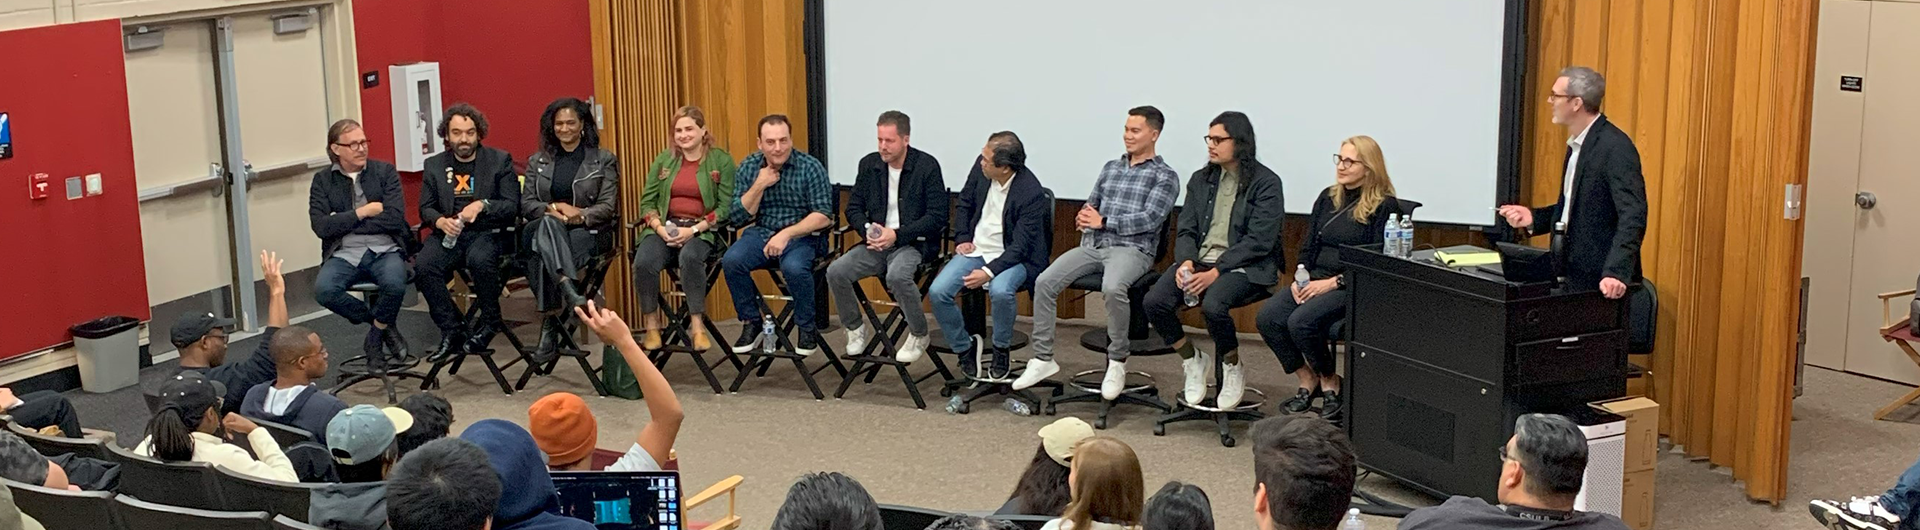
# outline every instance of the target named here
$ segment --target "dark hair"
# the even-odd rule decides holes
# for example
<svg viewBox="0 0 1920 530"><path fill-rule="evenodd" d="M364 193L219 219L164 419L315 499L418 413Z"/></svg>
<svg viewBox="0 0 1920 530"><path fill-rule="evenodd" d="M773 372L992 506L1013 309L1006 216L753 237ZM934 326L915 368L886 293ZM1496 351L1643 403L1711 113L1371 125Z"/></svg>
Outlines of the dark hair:
<svg viewBox="0 0 1920 530"><path fill-rule="evenodd" d="M811 473L801 477L790 489L770 528L774 530L882 530L883 526L877 505L868 492L856 480L837 472Z"/></svg>
<svg viewBox="0 0 1920 530"><path fill-rule="evenodd" d="M1164 114L1154 106L1148 105L1131 108L1128 112L1128 116L1139 116L1144 118L1146 125L1157 131L1162 130L1164 123Z"/></svg>
<svg viewBox="0 0 1920 530"><path fill-rule="evenodd" d="M401 458L428 442L449 436L453 415L450 403L446 399L428 392L412 394L397 406L410 413L415 421L408 430L396 434L394 443Z"/></svg>
<svg viewBox="0 0 1920 530"><path fill-rule="evenodd" d="M1526 414L1517 419L1515 427L1515 454L1508 455L1519 462L1526 475L1524 487L1535 496L1570 500L1579 494L1588 460L1587 440L1576 424L1565 416L1550 414Z"/></svg>
<svg viewBox="0 0 1920 530"><path fill-rule="evenodd" d="M318 335L313 331L300 325L291 325L280 329L274 333L269 344L269 350L277 368L284 368L296 361L301 357L310 353L313 343L309 338Z"/></svg>
<svg viewBox="0 0 1920 530"><path fill-rule="evenodd" d="M911 131L911 120L909 116L902 112L897 110L890 110L880 113L876 126L882 126L891 125L895 127L898 134L902 136L909 136Z"/></svg>
<svg viewBox="0 0 1920 530"><path fill-rule="evenodd" d="M925 528L925 530L1020 530L1021 527L1009 521L1002 519L990 519L972 515L962 514L953 514L938 519Z"/></svg>
<svg viewBox="0 0 1920 530"><path fill-rule="evenodd" d="M364 483L379 482L386 479L387 474L392 470L388 467L398 460L399 454L396 450L397 445L391 443L386 451L378 458L358 464L351 465L335 462L334 467L339 483Z"/></svg>
<svg viewBox="0 0 1920 530"><path fill-rule="evenodd" d="M1246 114L1236 111L1225 111L1210 122L1209 128L1216 125L1222 126L1228 136L1235 143L1234 157L1238 171L1247 173L1257 159L1256 138L1253 126ZM1240 182L1244 185L1251 180L1243 178ZM1209 162L1210 169L1216 165Z"/></svg>
<svg viewBox="0 0 1920 530"><path fill-rule="evenodd" d="M1331 530L1340 522L1350 505L1355 478L1355 459L1351 444L1343 431L1317 416L1285 415L1261 420L1251 427L1256 482L1266 486L1267 509L1274 522L1281 527L1298 530Z"/></svg>
<svg viewBox="0 0 1920 530"><path fill-rule="evenodd" d="M164 462L174 462L191 461L194 450L191 434L197 430L205 418L207 408L191 411L169 406L156 411L145 429L150 441L150 456Z"/></svg>
<svg viewBox="0 0 1920 530"><path fill-rule="evenodd" d="M485 451L471 442L456 438L444 438L423 445L403 458L393 468L387 484L387 518L392 530L477 530L483 527L492 515L501 496L501 482Z"/></svg>
<svg viewBox="0 0 1920 530"><path fill-rule="evenodd" d="M1198 486L1177 481L1170 481L1147 501L1143 515L1142 530L1214 530L1215 524L1208 495Z"/></svg>
<svg viewBox="0 0 1920 530"><path fill-rule="evenodd" d="M761 137L761 131L768 125L782 125L787 126L791 132L791 123L787 116L782 114L769 114L759 120L756 130L756 137Z"/></svg>
<svg viewBox="0 0 1920 530"><path fill-rule="evenodd" d="M1054 461L1043 444L1037 449L1034 457L1020 477L1015 489L1009 498L1018 500L1015 507L1017 513L1029 515L1060 515L1071 500L1071 493L1068 481L1071 469Z"/></svg>
<svg viewBox="0 0 1920 530"><path fill-rule="evenodd" d="M464 117L473 122L479 139L483 140L488 136L489 125L483 113L478 110L470 104L465 102L458 102L447 109L438 126L438 135L444 139L448 138L451 119L456 116Z"/></svg>
<svg viewBox="0 0 1920 530"><path fill-rule="evenodd" d="M561 143L553 131L557 113L563 109L572 109L581 122L582 131L579 146L589 148L599 148L600 142L597 121L590 105L579 99L571 97L564 97L554 101L547 106L540 119L540 149L548 155L557 155L562 148Z"/></svg>
<svg viewBox="0 0 1920 530"><path fill-rule="evenodd" d="M362 128L362 125L357 121L350 118L339 120L331 124L328 129L326 150L331 163L338 164L338 156L334 154L332 149L338 142L340 137L349 132Z"/></svg>
<svg viewBox="0 0 1920 530"><path fill-rule="evenodd" d="M1000 131L990 135L988 142L992 147L991 152L991 161L994 165L1018 169L1024 167L1027 158L1023 144L1017 135L1010 131Z"/></svg>

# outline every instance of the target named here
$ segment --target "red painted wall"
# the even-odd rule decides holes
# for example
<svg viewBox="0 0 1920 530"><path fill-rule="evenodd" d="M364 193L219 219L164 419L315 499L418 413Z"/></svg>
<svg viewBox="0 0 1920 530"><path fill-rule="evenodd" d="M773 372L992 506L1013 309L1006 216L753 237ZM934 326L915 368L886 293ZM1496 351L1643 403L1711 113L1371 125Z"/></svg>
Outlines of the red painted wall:
<svg viewBox="0 0 1920 530"><path fill-rule="evenodd" d="M441 64L443 103L469 102L486 114L491 125L486 144L510 151L519 167L538 146L538 119L547 103L561 96L588 97L594 92L588 6L585 0L384 0L354 3L356 56L361 74L378 71L381 85L361 90L362 122L367 128L373 158L393 160L388 65L432 60ZM407 210L410 221L417 222L418 173L402 174L409 202Z"/></svg>
<svg viewBox="0 0 1920 530"><path fill-rule="evenodd" d="M149 319L120 23L110 20L0 32L0 50L60 50L56 53L8 53L4 65L6 82L0 82L0 112L10 113L15 156L0 162L0 260L6 264L8 280L0 304L0 358L20 355L69 341L68 325L111 314ZM64 178L101 173L104 194L70 201L64 196ZM50 198L28 200L27 175L46 172L51 178Z"/></svg>

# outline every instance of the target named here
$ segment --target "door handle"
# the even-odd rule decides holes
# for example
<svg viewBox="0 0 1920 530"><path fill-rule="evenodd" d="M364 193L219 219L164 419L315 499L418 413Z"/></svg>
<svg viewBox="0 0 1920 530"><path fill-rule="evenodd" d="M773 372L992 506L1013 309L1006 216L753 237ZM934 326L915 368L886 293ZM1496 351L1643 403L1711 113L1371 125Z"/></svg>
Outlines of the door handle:
<svg viewBox="0 0 1920 530"><path fill-rule="evenodd" d="M1854 201L1859 208L1865 210L1872 210L1877 204L1877 198L1874 193L1867 191L1860 191L1856 193Z"/></svg>

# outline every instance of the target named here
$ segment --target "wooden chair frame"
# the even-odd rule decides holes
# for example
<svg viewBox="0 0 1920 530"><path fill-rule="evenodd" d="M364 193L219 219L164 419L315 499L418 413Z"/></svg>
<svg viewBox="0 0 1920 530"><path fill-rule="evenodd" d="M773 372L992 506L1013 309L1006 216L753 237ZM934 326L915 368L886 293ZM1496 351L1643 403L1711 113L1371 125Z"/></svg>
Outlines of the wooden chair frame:
<svg viewBox="0 0 1920 530"><path fill-rule="evenodd" d="M1880 336L1886 341L1897 345L1916 365L1920 365L1920 354L1908 340L1911 335L1901 336L1900 331L1910 325L1911 316L1902 316L1896 320L1892 308L1892 301L1897 298L1914 296L1916 292L1913 288L1878 295L1883 309L1883 324L1879 329ZM1920 398L1920 388L1916 388L1875 412L1874 420L1883 420L1894 411Z"/></svg>

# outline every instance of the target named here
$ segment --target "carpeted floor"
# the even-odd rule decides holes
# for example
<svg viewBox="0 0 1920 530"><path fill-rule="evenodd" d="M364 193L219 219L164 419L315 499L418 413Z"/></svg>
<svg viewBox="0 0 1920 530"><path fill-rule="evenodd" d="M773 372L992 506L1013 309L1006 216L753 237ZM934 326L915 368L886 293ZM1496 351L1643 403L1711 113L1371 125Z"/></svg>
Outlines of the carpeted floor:
<svg viewBox="0 0 1920 530"><path fill-rule="evenodd" d="M688 415L677 444L686 483L698 487L736 474L744 476L738 507L749 529L767 528L792 480L812 471L841 471L861 480L879 502L957 511L990 510L1002 504L1038 443L1035 431L1050 418L1015 416L988 399L978 402L969 416L947 415L933 381L922 384L930 408L916 411L897 380L884 373L871 385L856 384L841 401L829 395L840 379L824 371L819 382L830 397L823 402L813 400L789 363L775 366L765 378L749 379L739 394L715 395L689 360L676 356L666 369ZM1673 452L1662 456L1656 489L1658 528L1798 529L1814 527L1803 507L1809 498L1879 493L1920 454L1920 406L1901 412L1902 421L1872 422L1871 411L1905 391L1902 385L1819 369L1807 370L1807 394L1796 401L1788 501L1777 507L1748 501L1729 473ZM1153 414L1143 408L1116 408L1108 434L1129 443L1142 458L1149 494L1168 480L1196 483L1210 494L1219 528L1253 528L1251 457L1244 441L1237 448L1224 448L1208 423L1170 425L1165 436L1151 435ZM630 444L647 417L644 402L594 397L579 369L564 363L552 377L535 377L524 392L504 396L479 364L471 362L459 375L445 379L442 394L455 404L456 433L476 420L497 417L524 423L527 405L543 394L560 391L582 393L599 415L601 448L620 448ZM139 439L146 416L144 406L133 388L109 394L71 394L87 426L112 430L128 445ZM1279 395L1293 384L1253 335L1243 335L1249 385ZM1082 319L1061 325L1059 360L1065 373L1101 367L1105 358L1079 348L1076 337L1099 322ZM337 363L356 353L363 330L331 315L305 323L320 333ZM1379 477L1367 477L1359 486L1394 501L1418 506L1438 502ZM430 347L438 337L425 313L409 310L400 321L414 348ZM1166 389L1177 385L1178 359L1167 357L1136 358L1129 367L1157 375ZM340 395L350 403L383 403L377 384L363 384ZM1062 405L1058 414L1092 418L1094 405ZM233 343L231 359L250 353L258 338ZM1392 528L1394 519L1371 519L1373 528ZM842 332L828 335L836 347L845 341ZM932 369L924 360L912 368L918 374ZM154 379L164 368L156 366L142 375ZM722 325L730 341L738 325ZM693 513L698 520L716 517L712 512ZM723 386L734 370L722 367ZM522 327L521 336L533 337L533 327ZM518 379L519 366L509 369L510 379ZM403 386L403 396L418 385Z"/></svg>

